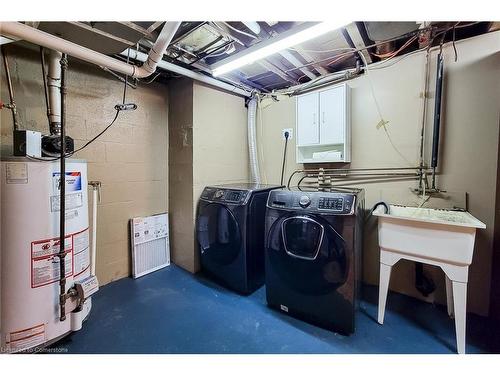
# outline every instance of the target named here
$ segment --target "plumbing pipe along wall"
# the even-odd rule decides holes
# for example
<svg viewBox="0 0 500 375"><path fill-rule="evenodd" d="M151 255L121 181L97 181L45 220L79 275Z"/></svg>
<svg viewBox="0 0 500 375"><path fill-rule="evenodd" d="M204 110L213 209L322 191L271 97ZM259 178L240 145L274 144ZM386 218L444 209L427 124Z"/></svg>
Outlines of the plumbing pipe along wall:
<svg viewBox="0 0 500 375"><path fill-rule="evenodd" d="M135 78L145 78L152 74L155 70L157 65L175 34L181 22L166 22L157 40L151 49L148 57L142 67L137 67L95 51L26 25L18 22L2 22L0 25L0 31L2 35L7 35L33 43L37 45L58 51L83 60Z"/></svg>

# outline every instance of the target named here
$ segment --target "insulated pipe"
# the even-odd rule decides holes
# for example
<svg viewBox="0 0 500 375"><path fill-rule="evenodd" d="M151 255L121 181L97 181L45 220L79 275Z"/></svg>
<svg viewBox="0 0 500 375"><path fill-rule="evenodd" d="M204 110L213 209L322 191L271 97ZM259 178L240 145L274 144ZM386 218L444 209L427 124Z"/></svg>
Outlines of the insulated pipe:
<svg viewBox="0 0 500 375"><path fill-rule="evenodd" d="M206 83L212 86L215 86L227 91L232 92L239 95L250 97L251 93L232 85L213 78L209 76L195 72L177 65L161 60L158 64L159 68L178 74L195 80ZM133 49L128 49L121 53L122 56L126 57L129 55L131 59L144 62L147 58L148 55Z"/></svg>
<svg viewBox="0 0 500 375"><path fill-rule="evenodd" d="M251 182L256 183L260 183L260 174L257 153L256 125L257 98L252 98L248 103L248 138L249 158L250 162Z"/></svg>
<svg viewBox="0 0 500 375"><path fill-rule="evenodd" d="M178 28L181 22L166 22L157 40L153 46L147 59L144 60L145 64L141 67L134 66L66 40L45 32L18 22L0 22L0 33L6 35L20 39L51 49L56 50L74 57L135 78L145 78L152 74Z"/></svg>
<svg viewBox="0 0 500 375"><path fill-rule="evenodd" d="M61 63L60 63L62 55L60 51L51 50L49 54L49 59L47 79L49 106L49 113L50 135L59 135L61 131Z"/></svg>

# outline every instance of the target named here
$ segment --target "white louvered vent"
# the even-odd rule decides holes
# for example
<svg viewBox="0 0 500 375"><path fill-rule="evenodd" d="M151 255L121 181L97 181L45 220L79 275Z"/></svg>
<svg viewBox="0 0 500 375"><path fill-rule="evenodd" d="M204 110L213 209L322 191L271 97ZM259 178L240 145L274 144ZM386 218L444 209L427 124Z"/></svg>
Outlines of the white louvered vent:
<svg viewBox="0 0 500 375"><path fill-rule="evenodd" d="M144 275L165 267L170 264L168 220L168 213L150 216L134 218L130 220L131 231L132 259L132 275L134 279Z"/></svg>

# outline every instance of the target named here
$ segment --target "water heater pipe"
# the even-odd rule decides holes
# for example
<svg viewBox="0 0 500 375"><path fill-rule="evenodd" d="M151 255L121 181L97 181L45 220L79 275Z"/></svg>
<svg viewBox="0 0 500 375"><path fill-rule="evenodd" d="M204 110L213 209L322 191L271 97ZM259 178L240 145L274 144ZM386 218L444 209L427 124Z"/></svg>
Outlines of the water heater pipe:
<svg viewBox="0 0 500 375"><path fill-rule="evenodd" d="M155 70L157 66L174 36L181 22L166 22L151 50L144 64L140 67L132 65L82 46L37 29L18 22L0 22L0 34L9 36L24 40L50 49L62 52L74 57L135 78L144 78L150 76Z"/></svg>
<svg viewBox="0 0 500 375"><path fill-rule="evenodd" d="M260 183L260 173L257 152L256 125L257 98L252 98L248 103L248 140L249 156L250 164L251 182Z"/></svg>
<svg viewBox="0 0 500 375"><path fill-rule="evenodd" d="M60 64L62 53L54 50L50 50L47 78L48 93L50 134L53 135L59 135L61 131L61 64Z"/></svg>

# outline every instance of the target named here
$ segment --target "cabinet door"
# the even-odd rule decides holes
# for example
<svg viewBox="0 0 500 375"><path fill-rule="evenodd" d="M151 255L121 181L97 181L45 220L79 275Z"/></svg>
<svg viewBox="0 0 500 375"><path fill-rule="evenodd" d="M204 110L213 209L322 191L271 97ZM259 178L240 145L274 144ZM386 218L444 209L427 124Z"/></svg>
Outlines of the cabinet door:
<svg viewBox="0 0 500 375"><path fill-rule="evenodd" d="M319 131L319 122L318 93L311 93L309 94L297 97L297 145L303 145L318 144L320 140Z"/></svg>
<svg viewBox="0 0 500 375"><path fill-rule="evenodd" d="M320 104L319 108L320 112L320 144L340 144L344 143L345 139L346 107L346 89L345 84L331 89L320 92Z"/></svg>

